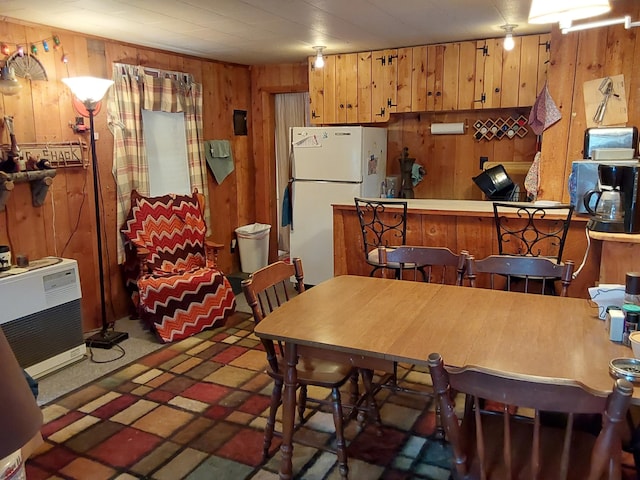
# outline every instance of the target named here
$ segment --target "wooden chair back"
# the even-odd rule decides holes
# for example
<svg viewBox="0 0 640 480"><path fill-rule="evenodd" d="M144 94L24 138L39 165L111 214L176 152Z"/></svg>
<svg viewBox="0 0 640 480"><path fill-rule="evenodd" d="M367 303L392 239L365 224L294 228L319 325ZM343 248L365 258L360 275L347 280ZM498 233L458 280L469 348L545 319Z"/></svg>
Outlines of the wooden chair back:
<svg viewBox="0 0 640 480"><path fill-rule="evenodd" d="M300 258L294 258L291 263L278 261L256 271L247 279L242 282L242 288L247 302L252 310L254 321L256 325L269 314L288 301L294 296L304 291L303 273L302 262ZM266 339L261 339L267 354L267 359L273 373L280 375L277 355L284 356L284 344L274 345L273 341ZM296 279L295 290L291 284L291 277Z"/></svg>
<svg viewBox="0 0 640 480"><path fill-rule="evenodd" d="M561 281L560 296L567 296L572 279L574 267L574 262L569 260L562 264L557 264L554 260L543 257L496 255L489 256L477 261L472 254L467 257L466 275L472 288L476 286L478 274L485 274L488 279L488 286L493 289L502 289L542 294L555 293L555 281Z"/></svg>
<svg viewBox="0 0 640 480"><path fill-rule="evenodd" d="M417 281L419 272L424 281L431 283L438 283L454 285L462 285L463 278L466 267L468 252L463 250L459 255L454 253L450 249L443 247L411 246L399 246L395 248L378 247L380 263L385 267L392 264L395 269L400 269L399 278L407 279L405 272L412 274L412 280Z"/></svg>
<svg viewBox="0 0 640 480"><path fill-rule="evenodd" d="M501 479L524 478L545 480L550 479L581 479L620 478L622 429L633 392L633 385L625 380L616 380L612 392L608 397L598 395L579 384L563 380L521 376L471 367L461 368L445 367L442 357L436 352L428 356L428 363L444 426L454 454L454 468L459 478ZM574 429L574 419L577 414L602 414L603 424L598 436ZM541 422L541 411L567 413L566 425L562 428L547 426ZM504 410L500 415L481 413L480 398L504 404ZM466 394L464 414L460 420L456 414L452 391ZM509 404L532 409L534 413L526 420L510 414Z"/></svg>
<svg viewBox="0 0 640 480"><path fill-rule="evenodd" d="M573 209L572 205L542 206L531 204L494 202L493 206L499 254L507 255L542 256L555 259L556 263L561 263L566 238L570 225Z"/></svg>

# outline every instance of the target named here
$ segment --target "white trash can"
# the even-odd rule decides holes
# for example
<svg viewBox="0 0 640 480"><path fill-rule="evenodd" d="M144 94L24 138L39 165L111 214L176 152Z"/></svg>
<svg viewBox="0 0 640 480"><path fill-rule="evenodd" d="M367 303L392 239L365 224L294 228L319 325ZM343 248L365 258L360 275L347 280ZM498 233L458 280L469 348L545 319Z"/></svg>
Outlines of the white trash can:
<svg viewBox="0 0 640 480"><path fill-rule="evenodd" d="M269 236L271 225L267 224L255 223L236 228L235 231L237 238L242 272L247 273L252 273L268 265L269 241Z"/></svg>

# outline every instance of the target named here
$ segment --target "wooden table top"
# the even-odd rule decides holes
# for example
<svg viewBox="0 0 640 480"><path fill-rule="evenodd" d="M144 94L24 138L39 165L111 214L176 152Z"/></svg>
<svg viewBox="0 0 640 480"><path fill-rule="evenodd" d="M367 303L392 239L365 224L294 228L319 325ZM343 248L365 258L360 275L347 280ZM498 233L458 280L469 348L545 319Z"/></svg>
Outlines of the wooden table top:
<svg viewBox="0 0 640 480"><path fill-rule="evenodd" d="M255 333L261 337L351 354L424 365L430 352L439 352L447 364L455 366L477 366L499 371L575 381L605 395L611 391L614 381L607 371L611 358L633 357L631 348L609 341L604 322L597 317L598 309L584 299L544 296L484 289L346 275L333 278L308 290L273 312L255 327ZM633 395L640 402L640 390Z"/></svg>

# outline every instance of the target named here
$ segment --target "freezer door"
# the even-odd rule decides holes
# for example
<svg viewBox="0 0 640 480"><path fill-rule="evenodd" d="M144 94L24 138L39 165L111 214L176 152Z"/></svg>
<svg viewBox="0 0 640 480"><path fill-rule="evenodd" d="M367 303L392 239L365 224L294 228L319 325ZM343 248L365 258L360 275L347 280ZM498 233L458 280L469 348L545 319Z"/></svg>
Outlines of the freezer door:
<svg viewBox="0 0 640 480"><path fill-rule="evenodd" d="M293 175L294 179L337 181L342 182L362 182L362 127L356 126L352 127L312 127L306 128L298 127L292 128L293 164Z"/></svg>
<svg viewBox="0 0 640 480"><path fill-rule="evenodd" d="M333 277L333 214L332 203L341 202L353 202L353 198L360 195L360 185L325 182L316 182L294 181L293 186L293 220L290 238L290 252L291 258L299 257L303 260L304 284L315 285Z"/></svg>

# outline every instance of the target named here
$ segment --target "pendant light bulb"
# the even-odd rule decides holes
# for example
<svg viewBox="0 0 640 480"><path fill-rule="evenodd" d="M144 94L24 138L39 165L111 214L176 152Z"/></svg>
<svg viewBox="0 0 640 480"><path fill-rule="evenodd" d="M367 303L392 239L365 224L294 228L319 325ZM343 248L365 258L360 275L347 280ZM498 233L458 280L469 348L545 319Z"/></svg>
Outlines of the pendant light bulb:
<svg viewBox="0 0 640 480"><path fill-rule="evenodd" d="M500 27L506 32L503 45L504 50L509 51L513 50L515 46L515 42L513 36L513 29L518 25L507 24Z"/></svg>
<svg viewBox="0 0 640 480"><path fill-rule="evenodd" d="M323 49L326 47L322 46L315 46L313 47L316 51L316 57L314 63L314 67L317 68L323 68L324 66Z"/></svg>

